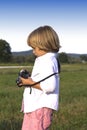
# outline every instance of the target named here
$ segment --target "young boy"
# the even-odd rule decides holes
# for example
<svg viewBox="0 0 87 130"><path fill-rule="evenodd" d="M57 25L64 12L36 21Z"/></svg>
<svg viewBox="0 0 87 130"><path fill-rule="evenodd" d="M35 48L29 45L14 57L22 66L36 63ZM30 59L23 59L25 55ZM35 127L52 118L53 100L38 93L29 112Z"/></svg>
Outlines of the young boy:
<svg viewBox="0 0 87 130"><path fill-rule="evenodd" d="M33 52L37 57L35 61L31 76L27 79L21 78L22 82L22 85L28 84L30 87L25 87L23 97L23 102L24 106L23 107L24 117L22 126L22 130L48 130L52 122L52 116L53 110L58 110L59 98L59 72L58 63L56 57L60 47L59 39L57 34L52 27L48 26L41 26L30 33L27 40L28 45L32 47L33 51ZM33 84L45 78L50 75L52 75L51 77L50 77L43 81L33 86L31 86ZM55 74L53 75L51 74ZM30 92L31 90L31 94Z"/></svg>

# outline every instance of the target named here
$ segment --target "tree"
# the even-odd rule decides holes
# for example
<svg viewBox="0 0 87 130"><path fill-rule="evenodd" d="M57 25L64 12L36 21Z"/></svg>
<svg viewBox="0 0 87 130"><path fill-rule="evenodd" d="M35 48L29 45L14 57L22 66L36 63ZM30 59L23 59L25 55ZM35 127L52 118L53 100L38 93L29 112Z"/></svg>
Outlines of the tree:
<svg viewBox="0 0 87 130"><path fill-rule="evenodd" d="M83 61L87 61L87 55L84 54L80 56L81 60Z"/></svg>
<svg viewBox="0 0 87 130"><path fill-rule="evenodd" d="M62 52L63 53L59 53L59 58L61 63L68 63L69 62L68 59L68 55L66 53Z"/></svg>
<svg viewBox="0 0 87 130"><path fill-rule="evenodd" d="M11 61L12 53L11 52L11 48L9 44L10 43L8 43L4 40L0 39L0 62L7 62Z"/></svg>

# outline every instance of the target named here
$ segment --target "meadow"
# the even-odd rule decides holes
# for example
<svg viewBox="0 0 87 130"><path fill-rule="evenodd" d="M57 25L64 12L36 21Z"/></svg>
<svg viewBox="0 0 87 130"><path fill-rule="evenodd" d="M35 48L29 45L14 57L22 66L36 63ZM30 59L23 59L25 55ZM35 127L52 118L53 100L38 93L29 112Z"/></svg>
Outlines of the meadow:
<svg viewBox="0 0 87 130"><path fill-rule="evenodd" d="M87 64L63 64L61 65L60 82L60 93L59 104L59 108L58 112L54 112L52 125L51 126L50 130L87 130ZM3 68L5 69L0 69L0 130L21 130L21 126L23 117L23 113L20 112L22 97L23 92L23 88L18 88L15 82L19 72L20 68L14 68L16 69L11 68L7 69ZM32 67L30 68L25 67L31 71L32 69Z"/></svg>

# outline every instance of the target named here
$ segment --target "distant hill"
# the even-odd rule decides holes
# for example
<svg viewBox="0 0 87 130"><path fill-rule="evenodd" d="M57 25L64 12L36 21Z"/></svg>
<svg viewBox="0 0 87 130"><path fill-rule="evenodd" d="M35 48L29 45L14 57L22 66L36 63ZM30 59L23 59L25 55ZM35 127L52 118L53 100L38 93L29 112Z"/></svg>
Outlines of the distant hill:
<svg viewBox="0 0 87 130"><path fill-rule="evenodd" d="M87 54L81 54L71 53L67 53L67 55L71 57L78 58L83 55L87 56Z"/></svg>
<svg viewBox="0 0 87 130"><path fill-rule="evenodd" d="M13 56L26 56L32 54L32 50L28 50L30 51L24 51L16 52L12 52Z"/></svg>
<svg viewBox="0 0 87 130"><path fill-rule="evenodd" d="M30 51L24 51L16 52L12 52L13 56L26 56L32 54L32 50L28 50ZM70 53L66 53L67 55L71 57L78 58L82 55L86 55L87 57L87 54L82 54Z"/></svg>
<svg viewBox="0 0 87 130"><path fill-rule="evenodd" d="M69 53L67 53L68 56L76 58L79 58L81 54Z"/></svg>

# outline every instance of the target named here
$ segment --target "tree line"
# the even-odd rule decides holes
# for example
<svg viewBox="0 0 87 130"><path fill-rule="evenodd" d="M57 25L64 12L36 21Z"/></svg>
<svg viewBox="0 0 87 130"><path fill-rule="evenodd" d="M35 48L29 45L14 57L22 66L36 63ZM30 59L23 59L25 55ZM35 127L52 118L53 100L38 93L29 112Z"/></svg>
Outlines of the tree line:
<svg viewBox="0 0 87 130"><path fill-rule="evenodd" d="M35 56L32 54L26 55L28 56L23 55L17 56L19 55L13 55L12 51L11 53L11 48L9 43L7 41L0 39L0 63L10 63L8 62L15 63L20 63L18 64L23 63L25 63L30 62L28 63L33 63L35 59ZM59 55L57 57L60 61L60 63L72 63L83 62L81 61L87 62L87 55L80 55L80 57L78 58L72 57L67 54L68 53L62 52L57 54Z"/></svg>

